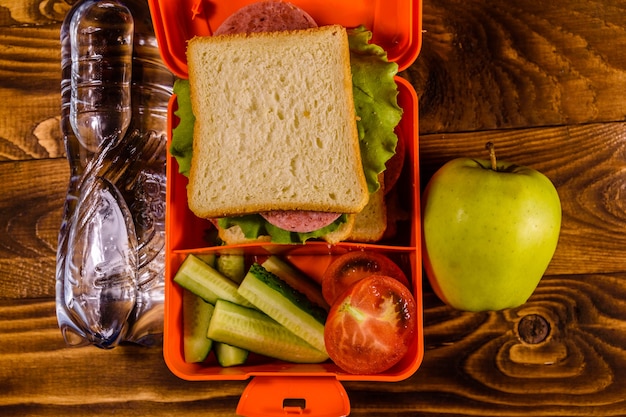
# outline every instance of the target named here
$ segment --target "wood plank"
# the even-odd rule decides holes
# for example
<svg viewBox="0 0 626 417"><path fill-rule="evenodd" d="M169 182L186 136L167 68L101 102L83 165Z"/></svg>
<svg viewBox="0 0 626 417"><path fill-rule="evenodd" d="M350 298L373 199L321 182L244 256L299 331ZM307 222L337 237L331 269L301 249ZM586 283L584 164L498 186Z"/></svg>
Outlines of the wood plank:
<svg viewBox="0 0 626 417"><path fill-rule="evenodd" d="M485 313L457 312L441 305L428 294L425 299L425 322L426 354L422 366L410 380L385 388L384 401L390 406L373 415L402 411L401 415L411 415L411 411L426 416L444 414L495 416L592 415L596 416L621 415L626 407L626 357L622 348L625 344L626 292L623 274L545 277L527 304L516 309ZM522 319L536 315L543 316L550 328L545 339L537 343L525 343L518 330ZM375 403L377 384L359 384L356 392L350 391L351 402L363 405L364 412L368 402ZM402 409L402 403L409 404L408 409Z"/></svg>
<svg viewBox="0 0 626 417"><path fill-rule="evenodd" d="M61 21L71 6L67 3L75 3L55 0L0 0L0 26L40 25L50 24Z"/></svg>
<svg viewBox="0 0 626 417"><path fill-rule="evenodd" d="M406 73L420 96L420 133L451 132L624 120L626 105L622 93L626 75L626 14L622 3L613 1L599 2L584 0L556 0L548 2L522 0L465 2L450 0L423 1L423 46L417 61Z"/></svg>
<svg viewBox="0 0 626 417"><path fill-rule="evenodd" d="M46 26L29 28L13 27L0 27L0 160L19 160L58 157L65 154L59 125L60 117L60 55L59 24Z"/></svg>
<svg viewBox="0 0 626 417"><path fill-rule="evenodd" d="M620 4L560 0L548 4L518 0L507 2L456 2L449 0L439 0L423 4L423 46L418 60L404 75L414 83L420 97L420 132L424 134L440 132L455 132L604 121L623 120L626 109L621 94L626 75L626 14L619 12ZM4 2L0 4L7 9L0 21L0 84L0 121L11 120L0 124L0 159L21 159L55 157L64 153L60 135L54 126L59 114L60 51L59 34L61 18L67 10L65 5L48 2L42 7L36 1ZM17 23L32 25L25 28Z"/></svg>
<svg viewBox="0 0 626 417"><path fill-rule="evenodd" d="M0 178L2 178L0 206L0 229L4 235L0 242L0 289L1 298L14 298L53 297L56 259L57 238L61 223L63 206L69 179L69 165L63 157L58 159L31 160L0 163Z"/></svg>
<svg viewBox="0 0 626 417"><path fill-rule="evenodd" d="M543 172L555 184L561 200L563 215L561 234L555 255L548 269L547 274L622 272L626 263L626 204L624 198L626 181L626 123L608 123L535 129L505 130L455 134L425 135L420 138L420 160L423 186L435 171L447 161L456 157L475 157L488 159L484 147L487 141L495 142L498 159L525 165Z"/></svg>
<svg viewBox="0 0 626 417"><path fill-rule="evenodd" d="M214 407L217 415L232 415L245 383L220 383L220 390L213 390L214 382L194 383L180 380L168 370L163 360L161 348L149 348L133 346L124 346L110 350L102 350L94 347L76 348L66 348L56 323L53 300L40 299L15 302L0 301L0 368L0 385L2 392L0 399L0 415L26 414L47 415L103 415L104 410L115 408L118 415L145 415L149 412L154 415L164 415L185 409L200 411L207 403ZM177 401L179 405L169 406Z"/></svg>
<svg viewBox="0 0 626 417"><path fill-rule="evenodd" d="M423 364L413 377L397 383L363 382L345 383L352 406L352 416L383 415L394 412L399 415L459 413L489 416L516 415L611 415L626 406L626 355L621 347L626 345L626 273L612 275L558 276L546 277L528 303L519 308L500 312L472 313L459 312L444 306L431 294L426 294L424 329L426 352ZM108 351L92 347L68 348L64 346L54 315L54 302L48 299L0 301L0 378L3 394L0 398L0 413L23 410L40 415L52 415L63 407L64 415L76 415L111 408L124 415L155 414L211 409L218 415L232 415L246 382L196 382L182 381L170 373L163 361L161 348L147 348L124 346ZM519 329L523 318L542 316L549 328L544 339L526 343ZM124 383L118 383L120 375L124 375Z"/></svg>
<svg viewBox="0 0 626 417"><path fill-rule="evenodd" d="M484 145L488 140L496 143L499 158L538 169L546 174L556 185L562 201L563 219L561 238L554 258L548 269L547 274L623 272L626 262L626 237L622 231L626 229L626 214L623 195L626 184L626 123L610 123L540 129L528 129L421 136L420 150L422 185L429 179L433 172L449 159L461 156L485 157ZM0 205L0 224L7 237L0 245L0 272L8 278L0 282L0 289L5 297L33 297L53 295L56 242L69 173L65 158L50 160L0 163L0 175L4 197ZM51 279L41 280L42 274Z"/></svg>

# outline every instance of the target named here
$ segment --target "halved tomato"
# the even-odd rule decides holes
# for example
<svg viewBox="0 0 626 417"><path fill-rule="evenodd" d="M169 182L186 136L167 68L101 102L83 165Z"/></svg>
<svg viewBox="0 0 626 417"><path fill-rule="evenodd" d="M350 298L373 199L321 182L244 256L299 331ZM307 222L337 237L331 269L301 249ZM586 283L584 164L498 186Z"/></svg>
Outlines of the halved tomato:
<svg viewBox="0 0 626 417"><path fill-rule="evenodd" d="M328 315L324 330L325 346L329 356L335 364L345 371L354 374L375 374L386 371L401 360L409 349L416 335L417 323L416 303L409 289L394 278L381 275L372 275L353 284L332 306Z"/></svg>
<svg viewBox="0 0 626 417"><path fill-rule="evenodd" d="M394 278L403 284L408 288L410 283L401 268L386 256L380 253L371 251L352 251L341 255L328 266L322 277L322 292L325 300L330 305L352 284L372 274L385 275Z"/></svg>

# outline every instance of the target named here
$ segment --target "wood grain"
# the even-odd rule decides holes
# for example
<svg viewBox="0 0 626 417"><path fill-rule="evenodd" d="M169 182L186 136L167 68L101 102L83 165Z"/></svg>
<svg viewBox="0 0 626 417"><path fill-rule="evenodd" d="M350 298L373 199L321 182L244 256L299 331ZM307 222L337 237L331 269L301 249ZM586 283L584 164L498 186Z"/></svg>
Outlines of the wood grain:
<svg viewBox="0 0 626 417"><path fill-rule="evenodd" d="M423 4L423 46L417 61L403 76L411 80L420 97L420 133L458 132L623 120L626 109L621 93L626 77L626 14L622 2L605 2L556 0L548 5L538 1L515 0L504 4L500 1L477 1L439 0ZM12 108L20 120L4 126L0 122L0 160L54 157L62 155L63 148L58 131L52 126L59 113L60 53L59 32L61 20L68 7L64 2L24 0L17 2L6 0L0 3L5 13L0 15L0 97L7 109ZM16 88L29 93L18 99L15 95Z"/></svg>
<svg viewBox="0 0 626 417"><path fill-rule="evenodd" d="M439 0L423 2L423 46L417 61L406 73L420 95L420 133L471 131L492 129L571 124L602 121L623 120L626 113L626 102L621 98L626 75L626 5L620 1L557 0L548 2L517 0L506 2L495 0L476 1Z"/></svg>
<svg viewBox="0 0 626 417"><path fill-rule="evenodd" d="M444 163L453 158L466 156L487 159L488 155L483 146L489 141L495 144L498 158L534 168L544 173L555 184L561 200L563 215L561 235L555 256L549 267L548 274L562 274L574 271L581 274L623 271L626 264L626 237L623 232L626 228L626 124L622 122L615 123L572 125L558 127L503 130L435 135L421 135L420 140L420 164L423 184Z"/></svg>
<svg viewBox="0 0 626 417"><path fill-rule="evenodd" d="M212 390L210 382L198 384L182 381L169 372L162 358L162 349L141 348L136 346L126 346L107 351L91 347L71 349L66 348L57 326L53 300L25 300L20 303L0 301L0 361L0 413L6 415L12 412L39 415L103 415L110 408L116 408L121 415L147 415L146 413L161 415L178 411L200 411L201 402L209 403L217 415L232 415L243 386L241 383L219 383L219 390ZM161 405L174 402L180 404L166 407ZM225 403L220 414L220 402Z"/></svg>
<svg viewBox="0 0 626 417"><path fill-rule="evenodd" d="M420 160L423 183L447 160L462 156L486 157L484 145L488 140L495 143L499 157L538 169L546 174L555 184L562 201L563 219L561 236L556 253L548 269L548 274L589 273L610 273L623 271L626 264L626 209L623 196L626 189L626 123L607 123L537 129L509 130L439 135L423 135L420 139ZM54 290L53 280L41 281L41 274L52 277L54 273L56 241L69 174L68 166L64 159L23 162L0 163L0 178L5 179L5 198L0 203L0 224L7 238L0 240L0 272L8 278L0 281L0 289L7 297L20 297L53 296Z"/></svg>
<svg viewBox="0 0 626 417"><path fill-rule="evenodd" d="M55 23L61 21L69 10L72 4L77 1L74 0L0 0L0 26L37 25Z"/></svg>
<svg viewBox="0 0 626 417"><path fill-rule="evenodd" d="M0 119L0 160L22 160L64 156L64 148L59 127L60 113L60 57L59 24L38 27L0 27L0 99L2 115Z"/></svg>
<svg viewBox="0 0 626 417"><path fill-rule="evenodd" d="M613 415L626 407L623 388L626 383L626 357L617 354L626 343L626 289L616 290L626 278L624 274L546 277L528 303L518 309L485 313L465 313L449 310L430 294L426 294L424 331L427 358L414 376L399 383L345 383L352 405L352 416L429 415L453 413L489 416L548 415ZM108 408L116 410L116 415L165 415L169 412L199 412L210 409L212 415L232 415L246 382L191 382L179 380L168 371L162 360L162 350L125 346L108 351L91 348L70 349L65 347L56 326L53 301L24 299L19 304L13 301L0 302L0 388L0 411L8 413L17 410L38 415L51 415L62 410L65 415L87 415ZM517 330L521 319L529 315L542 315L551 327L545 340L536 344L522 343Z"/></svg>
<svg viewBox="0 0 626 417"><path fill-rule="evenodd" d="M62 210L69 178L69 168L66 159L52 159L0 163L0 177L2 181L2 198L0 202L0 224L2 236L0 242L0 298L54 297L54 279L56 258L57 236L61 224Z"/></svg>
<svg viewBox="0 0 626 417"><path fill-rule="evenodd" d="M623 416L626 409L626 220L626 101L623 96L626 81L626 3L622 1L566 0L432 0L423 2L423 46L417 62L403 74L420 94L420 171L423 187L434 171L449 159L461 156L485 156L484 143L494 141L499 157L539 169L556 184L563 206L563 225L557 251L545 277L527 304L516 309L485 313L464 313L445 307L425 285L424 335L426 352L421 368L408 380L396 383L345 382L354 416L436 416L447 415L506 416ZM162 349L124 346L108 351L91 348L66 348L56 323L54 299L55 249L69 172L58 127L60 103L59 27L69 7L65 0L0 0L0 415L74 416L93 415L142 416L198 415L233 416L246 382L187 382L172 375L163 360Z"/></svg>
<svg viewBox="0 0 626 417"><path fill-rule="evenodd" d="M474 313L452 312L427 295L425 312L426 360L411 380L395 385L384 393L388 407L375 415L398 412L407 416L419 411L418 415L433 415L448 414L494 416L548 415L621 415L626 406L623 392L626 358L616 354L625 344L624 289L610 294L626 277L625 273L613 276L601 275L574 276L546 277L528 303L519 308L502 312ZM519 322L528 315L542 315L551 326L546 340L536 344L522 343L518 330ZM379 384L358 384L350 394L350 398L366 410Z"/></svg>

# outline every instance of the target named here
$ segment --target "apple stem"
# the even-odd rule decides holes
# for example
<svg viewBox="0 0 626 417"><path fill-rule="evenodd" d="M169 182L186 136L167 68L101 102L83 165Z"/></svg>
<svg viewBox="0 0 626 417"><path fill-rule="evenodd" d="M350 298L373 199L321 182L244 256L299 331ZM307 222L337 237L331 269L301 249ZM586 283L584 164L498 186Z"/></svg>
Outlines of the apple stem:
<svg viewBox="0 0 626 417"><path fill-rule="evenodd" d="M497 171L497 164L495 152L495 147L493 143L491 142L487 142L485 148L489 151L489 155L491 164L491 169L495 171Z"/></svg>

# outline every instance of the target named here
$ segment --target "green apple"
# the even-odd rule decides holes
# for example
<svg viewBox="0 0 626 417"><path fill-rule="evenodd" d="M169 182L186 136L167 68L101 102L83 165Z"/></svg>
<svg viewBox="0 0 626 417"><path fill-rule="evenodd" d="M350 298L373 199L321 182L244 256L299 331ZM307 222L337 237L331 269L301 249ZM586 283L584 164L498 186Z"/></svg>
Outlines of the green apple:
<svg viewBox="0 0 626 417"><path fill-rule="evenodd" d="M426 274L435 292L445 303L459 310L472 311L500 310L519 306L525 303L534 291L547 268L556 250L561 224L561 203L555 187L547 177L534 169L496 160L492 143L487 143L491 158L487 160L460 158L449 161L438 170L429 181L422 197L423 241L423 258Z"/></svg>

